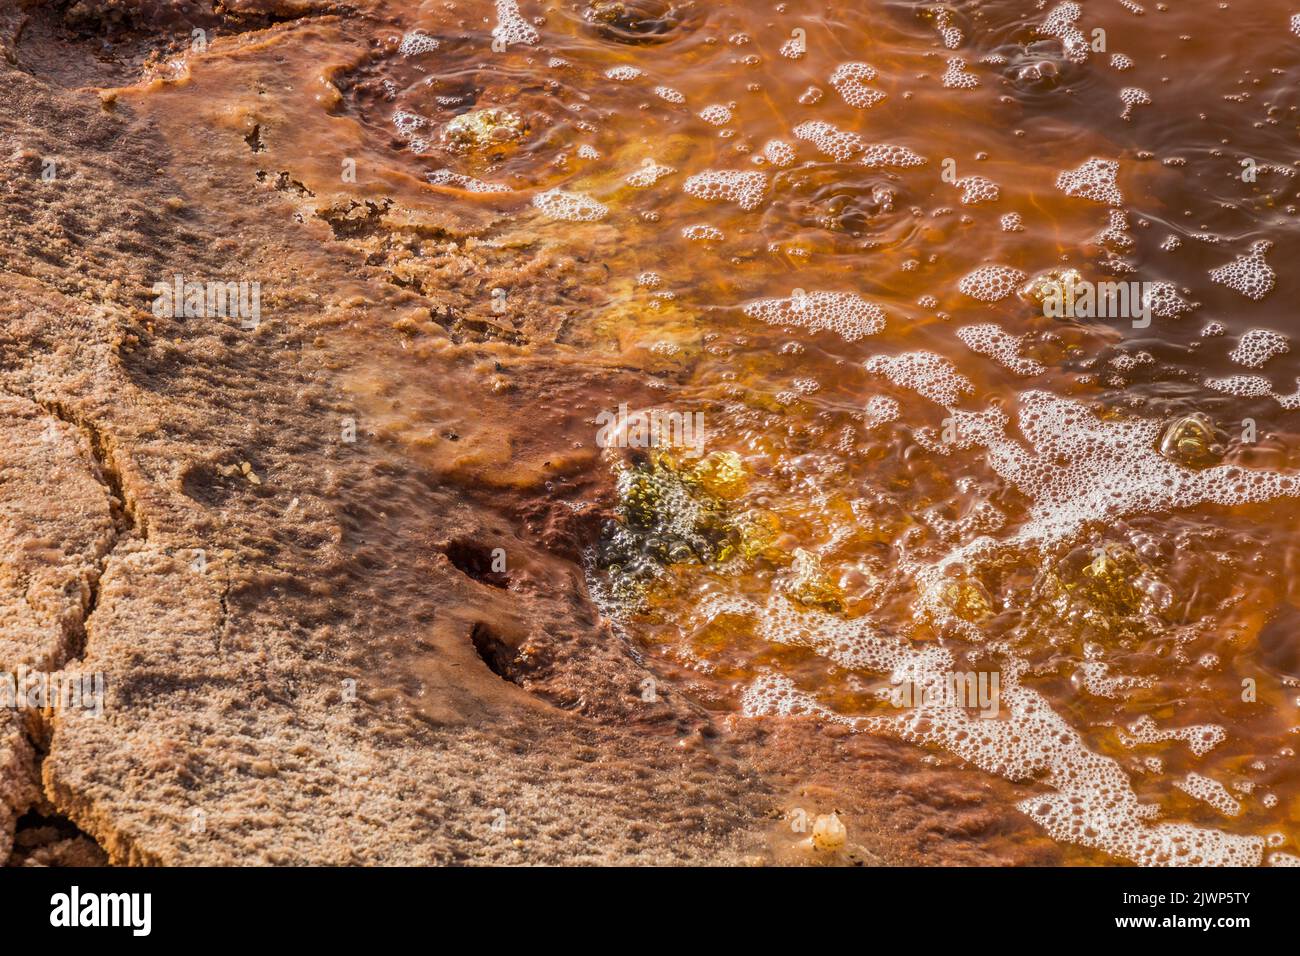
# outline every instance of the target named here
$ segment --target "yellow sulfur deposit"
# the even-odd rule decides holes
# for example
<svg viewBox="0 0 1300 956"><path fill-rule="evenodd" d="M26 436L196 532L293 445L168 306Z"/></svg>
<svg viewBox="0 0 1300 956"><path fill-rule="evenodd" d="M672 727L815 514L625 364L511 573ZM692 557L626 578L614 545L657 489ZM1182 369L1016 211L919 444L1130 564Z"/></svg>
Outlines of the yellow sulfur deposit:
<svg viewBox="0 0 1300 956"><path fill-rule="evenodd" d="M442 138L445 145L460 153L480 153L493 149L495 160L503 147L511 147L522 139L527 128L521 117L507 110L499 108L485 108L456 116L443 127Z"/></svg>
<svg viewBox="0 0 1300 956"><path fill-rule="evenodd" d="M731 451L711 453L688 471L688 479L698 483L700 487L709 494L724 500L733 500L744 494L747 484L745 469L739 455Z"/></svg>

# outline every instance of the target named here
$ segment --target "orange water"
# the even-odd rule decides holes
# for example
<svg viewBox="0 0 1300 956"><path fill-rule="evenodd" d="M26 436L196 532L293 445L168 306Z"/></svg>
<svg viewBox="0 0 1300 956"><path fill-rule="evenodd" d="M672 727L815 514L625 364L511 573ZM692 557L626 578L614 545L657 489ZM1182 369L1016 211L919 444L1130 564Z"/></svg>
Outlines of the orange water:
<svg viewBox="0 0 1300 956"><path fill-rule="evenodd" d="M348 113L389 143L399 162L455 201L533 222L537 242L554 244L589 267L577 287L485 289L452 332L536 350L579 348L632 371L638 383L598 404L704 416L703 460L678 447L596 449L593 418L538 409L548 448L582 449L586 481L622 489L622 504L588 552L589 585L629 639L649 649L653 666L716 712L767 713L751 688L777 676L830 720L894 714L891 677L764 628L775 607L825 634L835 621L858 621L906 648L945 647L959 668L1020 675L1096 754L1113 758L1152 819L1263 839L1250 854L1279 863L1296 854L1300 796L1294 753L1300 696L1300 525L1294 500L1140 507L1088 520L1042 548L1014 540L1031 516L1034 498L991 466L989 449L943 440L952 408L1005 410L1010 441L1026 442L1015 418L1029 388L1069 399L1102 422L1167 421L1200 411L1223 432L1212 462L1283 471L1300 467L1294 412L1275 397L1225 395L1206 379L1263 374L1277 396L1295 392L1296 350L1249 369L1228 356L1247 329L1292 333L1297 72L1300 48L1284 4L1091 3L1061 21L1078 29L1088 50L1072 60L1047 20L1054 7L1025 2L953 3L542 4L523 2L537 40L490 47L499 12L489 2L411 6L369 59L340 80ZM1125 320L1051 318L1020 294L986 304L959 291L961 277L990 262L1032 274L1071 267L1087 278L1171 282L1196 310L1137 329ZM769 325L744 304L823 291L854 293L883 311L884 329L860 338L810 326L801 312ZM971 384L954 406L865 368L872 358L922 350L948 360ZM1209 277L1264 238L1277 286L1257 301ZM1094 157L1118 161L1119 204L1066 195L1056 177ZM1039 368L1025 375L965 346L956 329L995 322ZM511 320L528 294L564 316L553 344L527 340ZM684 188L691 176L717 170L746 173L754 194L711 202ZM455 117L490 108L494 142L466 147L444 132ZM529 200L556 187L580 196L577 221L549 218ZM870 167L860 160L872 144L906 146L925 164ZM848 134L837 157L795 132L814 119ZM940 614L926 614L918 568L944 565ZM996 200L962 203L969 176L997 185ZM1007 544L945 565L982 536ZM872 420L869 400L896 401L896 419ZM1194 726L1205 747L1165 735ZM1210 796L1188 773L1222 784ZM414 30L439 42L421 51Z"/></svg>

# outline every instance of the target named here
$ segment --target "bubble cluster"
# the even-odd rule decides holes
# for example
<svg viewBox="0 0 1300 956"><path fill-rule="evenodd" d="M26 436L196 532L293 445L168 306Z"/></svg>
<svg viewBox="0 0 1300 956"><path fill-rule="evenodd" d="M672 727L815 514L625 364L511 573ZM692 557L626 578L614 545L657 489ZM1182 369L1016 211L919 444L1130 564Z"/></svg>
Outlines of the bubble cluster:
<svg viewBox="0 0 1300 956"><path fill-rule="evenodd" d="M683 189L687 194L706 201L720 201L734 203L744 210L753 210L759 206L767 189L767 178L763 173L755 171L711 170L691 176L683 185Z"/></svg>
<svg viewBox="0 0 1300 956"><path fill-rule="evenodd" d="M641 166L625 177L625 182L635 188L648 188L654 186L660 179L678 172L674 167L659 164L650 159L646 159Z"/></svg>
<svg viewBox="0 0 1300 956"><path fill-rule="evenodd" d="M793 129L793 135L798 139L809 142L822 153L842 162L847 160L866 146L859 134L841 130L829 122L818 120L812 120L800 124Z"/></svg>
<svg viewBox="0 0 1300 956"><path fill-rule="evenodd" d="M1144 308L1149 308L1154 316L1163 319L1174 319L1192 310L1193 306L1180 295L1176 286L1166 280L1143 283L1142 302Z"/></svg>
<svg viewBox="0 0 1300 956"><path fill-rule="evenodd" d="M1174 781L1174 785L1195 798L1204 802L1228 816L1238 816L1242 811L1241 804L1234 798L1221 783L1197 773L1189 772L1183 779Z"/></svg>
<svg viewBox="0 0 1300 956"><path fill-rule="evenodd" d="M1088 199L1101 204L1119 206L1123 201L1122 194L1117 184L1119 165L1117 161L1093 157L1074 170L1064 171L1057 176L1056 186L1069 196Z"/></svg>
<svg viewBox="0 0 1300 956"><path fill-rule="evenodd" d="M1083 12L1078 3L1068 0L1051 10L1037 31L1042 35L1055 38L1061 41L1065 54L1072 62L1081 63L1088 61L1090 47L1086 37L1077 24Z"/></svg>
<svg viewBox="0 0 1300 956"><path fill-rule="evenodd" d="M1233 362L1251 368L1259 368L1272 358L1289 350L1289 340L1285 335L1271 330L1251 329L1243 334L1237 345L1228 356Z"/></svg>
<svg viewBox="0 0 1300 956"><path fill-rule="evenodd" d="M1129 225L1127 213L1120 209L1111 208L1108 212L1108 226L1094 237L1094 242L1112 249L1127 250L1133 246L1134 241L1129 232Z"/></svg>
<svg viewBox="0 0 1300 956"><path fill-rule="evenodd" d="M525 19L520 10L517 0L495 0L497 24L490 33L492 37L507 44L518 44L533 45L539 42L540 36L535 27Z"/></svg>
<svg viewBox="0 0 1300 956"><path fill-rule="evenodd" d="M864 62L848 62L838 66L829 78L830 84L840 95L846 104L857 109L864 109L872 107L885 98L885 93L865 85L876 77L877 73L874 68Z"/></svg>
<svg viewBox="0 0 1300 956"><path fill-rule="evenodd" d="M999 222L1000 228L1005 232L1020 232L1024 230L1023 218L1019 212L1009 212L1000 217Z"/></svg>
<svg viewBox="0 0 1300 956"><path fill-rule="evenodd" d="M910 168L924 165L929 161L907 147L889 144L874 144L867 147L860 161L863 165L874 168L879 167Z"/></svg>
<svg viewBox="0 0 1300 956"><path fill-rule="evenodd" d="M1232 262L1210 271L1210 277L1213 282L1221 284L1250 299L1259 300L1265 297L1275 286L1276 274L1264 257L1273 244L1266 240L1261 240L1253 244L1249 253L1239 257Z"/></svg>
<svg viewBox="0 0 1300 956"><path fill-rule="evenodd" d="M898 419L901 411L900 406L897 400L888 396L874 396L865 403L862 417L864 426L869 430Z"/></svg>
<svg viewBox="0 0 1300 956"><path fill-rule="evenodd" d="M628 65L619 65L606 70L604 76L609 79L620 82L626 82L637 78L643 75L643 71L638 68Z"/></svg>
<svg viewBox="0 0 1300 956"><path fill-rule="evenodd" d="M1236 397L1267 397L1272 395L1272 384L1269 379L1262 376L1238 375L1207 378L1205 382L1206 387Z"/></svg>
<svg viewBox="0 0 1300 956"><path fill-rule="evenodd" d="M476 193L495 193L510 192L509 187L501 184L487 182L470 176L457 173L447 169L438 169L427 174L426 179L431 185L450 186Z"/></svg>
<svg viewBox="0 0 1300 956"><path fill-rule="evenodd" d="M1195 725L1186 727L1166 729L1159 728L1153 718L1147 715L1143 715L1127 728L1127 732L1121 730L1119 737L1122 744L1127 747L1132 748L1142 744L1152 744L1170 740L1180 740L1186 743L1195 755L1202 756L1227 739L1227 733L1222 726L1211 724Z"/></svg>
<svg viewBox="0 0 1300 956"><path fill-rule="evenodd" d="M973 392L972 383L949 361L936 353L925 351L914 351L892 356L875 356L864 364L868 371L883 375L897 386L909 389L926 398L945 406L953 406L959 403L961 395Z"/></svg>
<svg viewBox="0 0 1300 956"><path fill-rule="evenodd" d="M661 85L654 88L654 94L667 102L674 104L681 104L685 103L685 96L679 91L670 87Z"/></svg>
<svg viewBox="0 0 1300 956"><path fill-rule="evenodd" d="M854 341L877 333L885 327L885 315L880 307L863 299L854 293L817 291L804 293L797 291L791 297L782 299L763 299L745 305L742 311L749 317L756 318L773 325L791 325L806 328L812 331L833 331L847 341Z"/></svg>
<svg viewBox="0 0 1300 956"><path fill-rule="evenodd" d="M399 54L404 57L411 57L436 50L440 45L439 40L420 30L414 30L405 34L399 48Z"/></svg>
<svg viewBox="0 0 1300 956"><path fill-rule="evenodd" d="M981 301L990 303L1000 301L1013 293L1027 278L1026 274L1018 269L1003 265L985 265L977 268L958 281L958 289L966 295Z"/></svg>
<svg viewBox="0 0 1300 956"><path fill-rule="evenodd" d="M1022 358L1019 354L1023 339L1006 332L996 324L987 323L960 327L956 332L957 337L974 352L987 356L1018 375L1034 375L1043 374L1046 370L1045 366L1033 359Z"/></svg>
<svg viewBox="0 0 1300 956"><path fill-rule="evenodd" d="M964 38L962 30L956 25L954 12L947 8L941 8L935 18L935 24L944 45L948 49L957 49L961 44Z"/></svg>
<svg viewBox="0 0 1300 956"><path fill-rule="evenodd" d="M732 111L729 107L719 104L713 104L706 107L699 112L699 117L707 123L716 126L723 126L730 122L732 118Z"/></svg>
<svg viewBox="0 0 1300 956"><path fill-rule="evenodd" d="M980 86L980 81L977 76L966 71L965 61L960 57L951 57L946 62L946 68L941 78L941 83L944 88L953 89L972 89Z"/></svg>
<svg viewBox="0 0 1300 956"><path fill-rule="evenodd" d="M788 142L778 139L768 140L762 150L762 156L769 162L778 167L784 167L793 163L796 155L794 147Z"/></svg>
<svg viewBox="0 0 1300 956"><path fill-rule="evenodd" d="M608 214L609 210L605 205L583 194L556 188L533 196L533 205L546 217L554 220L574 222L587 222L600 220Z"/></svg>
<svg viewBox="0 0 1300 956"><path fill-rule="evenodd" d="M779 50L779 54L783 57L794 60L801 59L806 53L806 44L802 39L792 36L785 41Z"/></svg>
<svg viewBox="0 0 1300 956"><path fill-rule="evenodd" d="M398 109L392 114L391 121L400 137L406 140L410 149L416 153L423 153L429 151L430 145L426 138L415 134L428 126L428 119L405 110Z"/></svg>
<svg viewBox="0 0 1300 956"><path fill-rule="evenodd" d="M1125 108L1121 115L1123 119L1131 119L1133 110L1139 105L1150 105L1152 101L1150 94L1138 87L1127 87L1120 90L1119 96Z"/></svg>
<svg viewBox="0 0 1300 956"><path fill-rule="evenodd" d="M975 175L960 178L953 184L962 191L960 202L965 205L971 205L986 202L995 201L999 198L1000 190L997 184L982 176Z"/></svg>
<svg viewBox="0 0 1300 956"><path fill-rule="evenodd" d="M695 224L684 227L682 231L683 238L693 241L721 241L725 235L716 227L709 224Z"/></svg>
<svg viewBox="0 0 1300 956"><path fill-rule="evenodd" d="M995 471L1033 500L1029 519L1019 535L1023 540L1064 541L1088 521L1110 521L1135 513L1155 513L1176 508L1189 508L1205 502L1229 505L1300 494L1300 483L1289 474L1224 465L1194 470L1166 459L1156 450L1164 422L1137 418L1102 421L1080 403L1037 390L1022 393L1018 429L1038 452L1031 456L1017 444L987 428L971 430L989 449L989 462Z"/></svg>

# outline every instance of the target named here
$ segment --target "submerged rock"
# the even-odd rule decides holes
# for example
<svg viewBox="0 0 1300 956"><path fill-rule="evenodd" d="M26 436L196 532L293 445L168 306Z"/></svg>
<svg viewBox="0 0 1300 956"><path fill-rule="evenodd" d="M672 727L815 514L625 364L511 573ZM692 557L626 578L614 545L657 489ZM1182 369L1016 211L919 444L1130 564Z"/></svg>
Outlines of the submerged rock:
<svg viewBox="0 0 1300 956"><path fill-rule="evenodd" d="M441 136L444 145L455 152L483 157L495 161L516 148L527 132L525 121L514 113L502 108L489 107L462 114L449 121L443 128Z"/></svg>
<svg viewBox="0 0 1300 956"><path fill-rule="evenodd" d="M1174 420L1166 428L1160 438L1159 450L1163 456L1184 466L1198 468L1211 466L1220 462L1224 453L1223 436L1207 415L1197 412Z"/></svg>

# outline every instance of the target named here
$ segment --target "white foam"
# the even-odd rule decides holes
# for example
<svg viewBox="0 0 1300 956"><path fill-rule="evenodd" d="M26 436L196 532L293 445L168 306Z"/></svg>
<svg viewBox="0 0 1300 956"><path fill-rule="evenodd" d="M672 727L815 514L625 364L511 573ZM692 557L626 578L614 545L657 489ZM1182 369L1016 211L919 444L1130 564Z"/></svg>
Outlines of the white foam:
<svg viewBox="0 0 1300 956"><path fill-rule="evenodd" d="M524 18L517 0L495 0L497 24L490 33L492 37L507 44L517 44L534 45L539 42L540 36L535 27Z"/></svg>
<svg viewBox="0 0 1300 956"><path fill-rule="evenodd" d="M1113 208L1108 210L1108 226L1095 236L1093 242L1116 250L1126 250L1134 246L1134 241L1129 232L1129 225L1127 213L1120 209Z"/></svg>
<svg viewBox="0 0 1300 956"><path fill-rule="evenodd" d="M886 167L905 168L921 166L926 164L928 160L905 146L886 144L874 144L866 148L860 162L864 165L870 167Z"/></svg>
<svg viewBox="0 0 1300 956"><path fill-rule="evenodd" d="M1220 392L1238 397L1265 397L1272 394L1272 384L1269 379L1261 376L1241 375L1206 378L1205 386Z"/></svg>
<svg viewBox="0 0 1300 956"><path fill-rule="evenodd" d="M1056 792L1023 800L1017 806L1057 840L1089 846L1146 865L1255 865L1262 857L1264 840L1181 823L1151 823L1160 808L1139 802L1126 775L1115 760L1089 751L1080 734L1054 712L1040 693L1021 685L1015 667L1002 670L997 720L974 717L942 690L958 666L951 649L932 643L915 646L883 636L864 620L844 620L814 610L799 612L783 597L774 596L764 607L738 598L703 601L698 615L708 621L728 614L755 619L759 636L775 644L809 647L842 668L887 674L892 684L912 686L917 704L897 716L844 717L796 687L790 679L778 673L758 678L741 694L743 715L812 716L859 731L891 734L915 743L940 747L986 771L1016 781L1038 781Z"/></svg>
<svg viewBox="0 0 1300 956"><path fill-rule="evenodd" d="M1119 165L1117 161L1093 157L1074 170L1064 171L1059 174L1056 181L1057 187L1072 197L1084 198L1107 205L1121 205L1123 201L1122 194L1117 184L1117 177Z"/></svg>
<svg viewBox="0 0 1300 956"><path fill-rule="evenodd" d="M1181 780L1174 781L1174 785L1195 798L1204 802L1228 816L1238 816L1242 811L1241 804L1217 781L1194 772L1190 772Z"/></svg>
<svg viewBox="0 0 1300 956"><path fill-rule="evenodd" d="M630 81L644 75L641 69L628 65L619 65L606 70L604 74L606 78L619 82L625 82Z"/></svg>
<svg viewBox="0 0 1300 956"><path fill-rule="evenodd" d="M779 54L783 57L796 60L801 59L806 53L806 43L800 38L791 36L779 49Z"/></svg>
<svg viewBox="0 0 1300 956"><path fill-rule="evenodd" d="M862 419L865 427L869 430L898 419L901 411L899 403L896 399L888 396L879 395L872 397L865 402Z"/></svg>
<svg viewBox="0 0 1300 956"><path fill-rule="evenodd" d="M840 95L846 104L857 109L868 109L884 99L886 94L866 85L876 77L877 71L868 64L861 62L850 62L839 65L829 78L830 84Z"/></svg>
<svg viewBox="0 0 1300 956"><path fill-rule="evenodd" d="M1019 337L1009 334L996 324L988 323L961 327L955 332L959 339L973 351L991 358L1018 375L1042 375L1046 370L1045 366L1032 359L1020 357L1019 353L1023 340L1023 336Z"/></svg>
<svg viewBox="0 0 1300 956"><path fill-rule="evenodd" d="M789 143L783 140L774 139L769 141L763 146L762 156L769 162L778 167L784 167L793 163L795 159L795 148Z"/></svg>
<svg viewBox="0 0 1300 956"><path fill-rule="evenodd" d="M1020 213L1016 212L1009 212L1000 217L999 222L1002 231L1007 232L1019 232L1024 231L1023 219Z"/></svg>
<svg viewBox="0 0 1300 956"><path fill-rule="evenodd" d="M940 8L935 20L936 28L946 48L951 49L957 49L961 44L964 38L962 30L955 23L955 13L949 8Z"/></svg>
<svg viewBox="0 0 1300 956"><path fill-rule="evenodd" d="M1265 297L1275 287L1276 275L1265 259L1266 253L1271 249L1272 243L1267 240L1260 240L1253 244L1249 253L1239 257L1232 262L1212 270L1210 274L1211 280L1227 287L1250 299L1259 300Z"/></svg>
<svg viewBox="0 0 1300 956"><path fill-rule="evenodd" d="M1120 90L1120 98L1125 107L1121 115L1126 120L1131 119L1133 110L1139 105L1150 105L1152 101L1150 94L1138 87L1127 87Z"/></svg>
<svg viewBox="0 0 1300 956"><path fill-rule="evenodd" d="M980 301L987 302L996 302L1012 294L1027 278L1026 274L1020 270L1004 265L985 265L977 268L959 280L958 289L965 294Z"/></svg>
<svg viewBox="0 0 1300 956"><path fill-rule="evenodd" d="M794 137L809 142L821 152L841 162L847 160L866 146L859 134L841 130L829 122L818 120L812 120L800 124L792 130Z"/></svg>
<svg viewBox="0 0 1300 956"><path fill-rule="evenodd" d="M744 305L743 310L746 315L774 325L791 325L806 328L812 331L833 331L849 342L881 332L885 325L885 314L879 306L849 292L815 292L797 293L785 299L763 299Z"/></svg>
<svg viewBox="0 0 1300 956"><path fill-rule="evenodd" d="M941 77L941 84L947 89L972 89L980 86L980 81L977 76L966 71L965 61L960 57L952 57L947 60L945 72Z"/></svg>
<svg viewBox="0 0 1300 956"><path fill-rule="evenodd" d="M666 165L662 165L648 158L637 169L625 177L625 183L636 188L649 188L653 186L661 179L677 172L675 168Z"/></svg>
<svg viewBox="0 0 1300 956"><path fill-rule="evenodd" d="M683 227L682 234L685 239L695 241L721 241L725 235L717 228L709 224L695 224Z"/></svg>
<svg viewBox="0 0 1300 956"><path fill-rule="evenodd" d="M1089 57L1090 48L1087 38L1077 24L1082 12L1078 3L1069 0L1052 9L1037 31L1042 35L1056 38L1061 41L1067 58L1076 63L1086 62Z"/></svg>
<svg viewBox="0 0 1300 956"><path fill-rule="evenodd" d="M1272 358L1289 351L1289 341L1286 336L1275 331L1262 329L1251 329L1243 334L1237 345L1228 356L1233 362L1251 368L1259 368Z"/></svg>
<svg viewBox="0 0 1300 956"><path fill-rule="evenodd" d="M707 201L721 201L735 203L745 210L751 210L760 205L767 188L767 178L763 173L755 171L711 170L690 177L683 185L683 190L688 194Z"/></svg>
<svg viewBox="0 0 1300 956"><path fill-rule="evenodd" d="M1000 190L997 184L982 176L972 175L957 180L954 185L963 191L959 201L966 206L985 202L995 201L999 198Z"/></svg>
<svg viewBox="0 0 1300 956"><path fill-rule="evenodd" d="M405 34L399 48L399 54L404 57L411 57L436 50L440 45L440 41L436 38L430 36L423 31L418 29Z"/></svg>
<svg viewBox="0 0 1300 956"><path fill-rule="evenodd" d="M1020 395L1017 428L1025 443L1008 435L1009 415L995 406L979 413L951 409L959 390L934 386L955 371L936 355L920 362L902 356L868 363L949 408L960 448L985 449L987 464L998 477L1032 503L1019 528L1003 539L975 538L929 564L904 558L899 567L915 583L917 619L980 640L979 627L957 628L942 615L944 587L960 569L973 569L1007 555L1050 554L1091 526L1110 526L1131 513L1148 515L1210 503L1229 505L1300 494L1300 484L1295 475L1224 465L1193 471L1163 457L1156 448L1165 423L1156 419L1100 418L1082 403L1035 390ZM1265 840L1181 822L1159 822L1160 806L1141 803L1117 761L1089 750L1081 735L1056 713L1041 694L1021 684L1022 661L1008 653L1002 659L998 720L982 720L944 695L916 694L917 705L898 715L844 716L778 673L758 678L741 695L745 715L809 715L862 732L891 733L913 742L938 746L985 770L1013 780L1047 786L1053 793L1025 798L1017 806L1055 839L1095 848L1146 865L1256 865L1262 860ZM881 633L868 618L848 619L795 605L775 594L764 605L733 597L702 601L698 614L710 621L724 614L752 618L757 636L774 643L810 648L842 669L887 675L892 683L933 689L959 668L952 646L930 640L915 643ZM1180 738L1199 756L1223 741L1222 729L1210 724L1164 731L1140 717L1121 739L1126 745ZM1218 783L1191 773L1178 785L1229 814L1237 803ZM1111 692L1142 684L1097 671L1100 688ZM1159 758L1149 757L1146 764L1159 770Z"/></svg>
<svg viewBox="0 0 1300 956"><path fill-rule="evenodd" d="M1144 308L1150 308L1153 315L1159 318L1177 318L1193 309L1193 305L1182 298L1174 284L1164 281L1149 282L1143 286L1142 299Z"/></svg>
<svg viewBox="0 0 1300 956"><path fill-rule="evenodd" d="M1125 692L1134 688L1151 686L1154 681L1150 678L1137 678L1129 676L1110 674L1110 666L1102 661L1090 660L1080 664L1075 675L1085 691L1091 695L1111 699L1120 698Z"/></svg>
<svg viewBox="0 0 1300 956"><path fill-rule="evenodd" d="M486 182L482 180L446 169L437 169L427 174L426 180L433 185L450 186L476 193L495 193L510 192L509 187L501 184Z"/></svg>
<svg viewBox="0 0 1300 956"><path fill-rule="evenodd" d="M925 351L914 351L892 356L875 356L864 364L868 371L883 375L897 386L909 389L930 400L946 406L957 405L961 395L974 391L971 382L949 361L936 353Z"/></svg>
<svg viewBox="0 0 1300 956"><path fill-rule="evenodd" d="M1179 728L1161 729L1149 715L1142 715L1127 728L1127 733L1121 730L1119 737L1122 744L1127 747L1132 748L1142 744L1152 744L1170 740L1180 740L1186 743L1195 755L1202 756L1227 739L1226 729L1218 725L1210 724L1195 725Z"/></svg>
<svg viewBox="0 0 1300 956"><path fill-rule="evenodd" d="M576 222L596 221L605 217L609 211L605 205L583 194L555 188L534 196L533 205L546 217L554 220Z"/></svg>
<svg viewBox="0 0 1300 956"><path fill-rule="evenodd" d="M718 126L723 126L730 122L732 118L732 110L727 106L720 104L712 104L702 109L698 115L703 120L711 125Z"/></svg>

